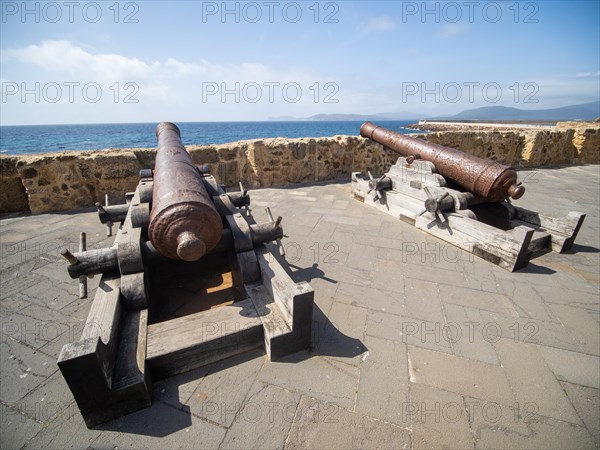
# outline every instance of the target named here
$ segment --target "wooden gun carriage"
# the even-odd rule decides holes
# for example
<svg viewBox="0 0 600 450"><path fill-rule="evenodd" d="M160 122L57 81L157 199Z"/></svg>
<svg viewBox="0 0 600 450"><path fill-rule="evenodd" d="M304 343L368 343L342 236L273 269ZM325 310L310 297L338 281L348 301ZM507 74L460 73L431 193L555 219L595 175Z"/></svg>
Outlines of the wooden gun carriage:
<svg viewBox="0 0 600 450"><path fill-rule="evenodd" d="M493 161L485 160L461 151L397 133L367 122L360 128L361 136L368 138L401 155L387 173L377 178L357 172L352 173L352 191L356 199L364 202L422 230L510 271L514 271L527 266L531 257L542 252L547 248L557 252L563 252L571 248L586 214L571 211L565 218L555 218L513 205L509 199L518 200L526 190L517 180L516 170Z"/></svg>
<svg viewBox="0 0 600 450"><path fill-rule="evenodd" d="M80 340L64 345L58 360L58 365L78 405L86 424L90 428L151 404L152 392L151 381L183 372L263 346L270 360L310 347L314 290L305 282L294 283L272 252L283 235L280 216L275 220L268 209L269 222L256 224L249 209L250 197L246 191L226 193L204 165L196 168L182 143L179 129L171 122L157 125L158 148L154 170L142 170L136 192L126 194L127 203L123 205L97 205L101 222L107 224L120 223L113 246L87 251L83 232L79 253L61 252L69 262L68 271L71 277L80 280L80 297L87 296L87 277L99 274L101 278Z"/></svg>

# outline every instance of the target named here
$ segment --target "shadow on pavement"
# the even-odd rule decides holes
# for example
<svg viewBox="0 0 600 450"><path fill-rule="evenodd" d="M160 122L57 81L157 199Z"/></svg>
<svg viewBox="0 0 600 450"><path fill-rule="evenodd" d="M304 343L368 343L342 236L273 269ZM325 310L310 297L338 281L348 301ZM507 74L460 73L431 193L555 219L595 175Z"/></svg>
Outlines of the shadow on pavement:
<svg viewBox="0 0 600 450"><path fill-rule="evenodd" d="M546 267L534 264L535 263L530 262L527 267L520 269L514 273L519 273L523 274L528 273L532 274L549 275L556 273L556 271L548 267Z"/></svg>
<svg viewBox="0 0 600 450"><path fill-rule="evenodd" d="M571 249L563 253L567 254L588 253L596 253L600 252L600 249L599 249L595 247L582 245L578 244L574 244Z"/></svg>

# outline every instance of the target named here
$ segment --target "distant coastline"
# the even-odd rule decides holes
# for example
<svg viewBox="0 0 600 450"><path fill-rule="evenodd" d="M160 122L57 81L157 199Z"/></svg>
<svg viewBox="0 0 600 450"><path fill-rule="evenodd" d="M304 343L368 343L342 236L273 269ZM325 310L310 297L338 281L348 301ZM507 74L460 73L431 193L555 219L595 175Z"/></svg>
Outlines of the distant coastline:
<svg viewBox="0 0 600 450"><path fill-rule="evenodd" d="M472 120L459 121L439 120L420 120L418 123L406 125L408 129L417 130L425 132L446 131L456 131L460 130L469 131L476 131L480 130L485 131L501 130L514 131L541 130L553 130L558 122L554 121L494 121Z"/></svg>
<svg viewBox="0 0 600 450"><path fill-rule="evenodd" d="M416 121L423 119L437 121L489 121L499 123L503 121L518 122L525 121L548 122L571 121L587 121L594 120L600 116L600 100L587 103L547 109L524 109L500 106L488 106L466 110L454 115L434 116L412 112L389 112L369 114L319 114L303 118L296 118L287 116L281 117L270 117L269 119L274 121L283 120L308 121L351 120L361 121L392 120L412 120Z"/></svg>

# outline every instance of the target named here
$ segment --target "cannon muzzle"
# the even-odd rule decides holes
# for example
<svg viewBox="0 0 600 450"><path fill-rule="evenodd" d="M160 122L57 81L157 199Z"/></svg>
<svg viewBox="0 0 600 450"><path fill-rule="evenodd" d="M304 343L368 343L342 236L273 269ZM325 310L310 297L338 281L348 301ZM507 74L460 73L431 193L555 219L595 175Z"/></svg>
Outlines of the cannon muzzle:
<svg viewBox="0 0 600 450"><path fill-rule="evenodd" d="M161 254L169 258L190 261L197 260L210 251L220 242L223 227L222 220L204 186L199 172L182 143L179 128L170 122L161 122L156 129L158 144L154 172L153 202L150 216L149 237L152 243Z"/></svg>
<svg viewBox="0 0 600 450"><path fill-rule="evenodd" d="M509 197L516 199L520 198L525 192L525 188L517 182L517 173L514 168L468 154L459 150L442 146L385 129L367 121L360 128L360 135L383 145L388 148L403 156L423 159L432 162L440 174L457 183L488 202L497 202Z"/></svg>

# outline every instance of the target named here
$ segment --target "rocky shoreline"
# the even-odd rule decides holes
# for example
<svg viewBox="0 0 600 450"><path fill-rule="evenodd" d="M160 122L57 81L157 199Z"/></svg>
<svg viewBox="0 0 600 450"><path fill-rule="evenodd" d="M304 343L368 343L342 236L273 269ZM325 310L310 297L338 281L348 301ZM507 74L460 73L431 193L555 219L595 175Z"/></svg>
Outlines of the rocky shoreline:
<svg viewBox="0 0 600 450"><path fill-rule="evenodd" d="M0 155L0 213L27 211L38 213L69 210L93 206L108 194L112 203L123 203L123 193L133 190L137 184L140 169L154 167L155 148L131 148L94 151L77 151L14 156ZM218 181L228 186L236 186L241 180L247 188L260 188L330 180L349 180L352 171L371 171L374 175L383 173L397 158L396 154L386 150L375 142L357 136L336 136L324 138L283 138L248 140L219 145L186 146L195 164L208 164ZM600 163L600 123L564 122L550 128L534 129L494 127L481 130L480 124L462 124L460 128L450 128L425 134L412 135L431 142L459 149L483 158L487 158L522 169L557 164Z"/></svg>

